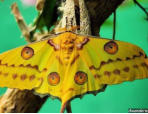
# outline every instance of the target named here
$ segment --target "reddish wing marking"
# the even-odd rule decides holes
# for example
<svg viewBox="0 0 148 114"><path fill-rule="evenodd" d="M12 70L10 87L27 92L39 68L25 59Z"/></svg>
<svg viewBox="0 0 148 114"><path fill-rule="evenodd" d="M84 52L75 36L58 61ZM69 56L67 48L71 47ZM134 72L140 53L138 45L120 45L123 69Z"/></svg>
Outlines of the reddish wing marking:
<svg viewBox="0 0 148 114"><path fill-rule="evenodd" d="M81 43L77 44L76 43L77 49L81 50L83 47L89 40L88 38L84 38L84 39Z"/></svg>
<svg viewBox="0 0 148 114"><path fill-rule="evenodd" d="M53 40L49 39L48 41L48 45L49 43L53 48L54 46L54 49L55 51L60 50L60 45L54 43Z"/></svg>

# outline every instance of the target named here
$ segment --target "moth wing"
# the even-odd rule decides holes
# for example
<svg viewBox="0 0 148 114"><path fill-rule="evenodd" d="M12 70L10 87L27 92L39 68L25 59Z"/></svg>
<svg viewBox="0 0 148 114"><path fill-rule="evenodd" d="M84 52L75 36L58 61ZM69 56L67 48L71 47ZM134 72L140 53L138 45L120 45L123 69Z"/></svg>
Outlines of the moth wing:
<svg viewBox="0 0 148 114"><path fill-rule="evenodd" d="M47 61L48 61L50 57L52 52L53 52L53 48L48 44L48 40L43 40L45 41L42 41L30 44L5 52L1 54L0 55L0 86L3 87L13 88L24 89L29 89L36 88L40 86L43 80L42 80L44 75L45 77L47 70Z"/></svg>
<svg viewBox="0 0 148 114"><path fill-rule="evenodd" d="M148 63L146 60L146 56L143 50L137 46L129 43L118 41L113 41L108 39L94 38L89 38L89 42L83 46L83 48L80 52L80 56L87 67L99 84L116 84L121 83L125 81L132 81L136 79L139 79L148 78ZM114 47L115 45L115 49Z"/></svg>

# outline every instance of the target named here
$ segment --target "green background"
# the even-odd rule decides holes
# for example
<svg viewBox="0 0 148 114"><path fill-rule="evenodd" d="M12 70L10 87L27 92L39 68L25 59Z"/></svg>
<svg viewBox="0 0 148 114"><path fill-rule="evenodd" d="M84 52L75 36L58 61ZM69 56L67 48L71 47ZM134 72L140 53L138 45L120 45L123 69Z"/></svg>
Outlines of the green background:
<svg viewBox="0 0 148 114"><path fill-rule="evenodd" d="M78 97L71 102L72 106L72 111L75 112L128 112L129 107L130 108L147 108L148 110L148 79L144 79L142 80L138 80L131 82L125 82L121 84L117 85L108 86L105 92L100 93L96 96L90 95L92 94L86 95L80 100ZM146 16L141 9L140 9L131 1L119 7L117 11L117 26L116 39L119 40L129 42L137 45L144 49L144 50L148 55L148 21L146 21ZM11 13L10 6L14 1L16 1L19 5L20 10L26 21L29 24L33 21L37 14L37 12L34 7L29 7L25 6L18 0L5 0L4 2L0 2L0 53L19 46L22 45L26 44L26 42L22 36L13 16ZM60 106L61 104L59 100L52 100L49 98L40 110L39 112L59 112L60 110ZM112 16L110 16L110 17L101 28L101 35L102 37L111 38L112 36ZM148 0L141 0L141 3L143 6L148 8ZM6 88L2 88L1 90L0 88L0 93L1 95L5 92Z"/></svg>

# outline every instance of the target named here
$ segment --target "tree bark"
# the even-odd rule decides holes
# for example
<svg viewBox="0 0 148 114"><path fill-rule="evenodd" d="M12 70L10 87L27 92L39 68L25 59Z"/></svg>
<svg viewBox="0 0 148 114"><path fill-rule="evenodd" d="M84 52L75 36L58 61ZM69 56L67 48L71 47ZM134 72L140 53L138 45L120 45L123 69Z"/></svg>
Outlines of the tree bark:
<svg viewBox="0 0 148 114"><path fill-rule="evenodd" d="M44 103L47 98L47 96L43 98L41 98L38 96L33 94L32 91L28 91L28 90L21 91L17 89L8 89L5 94L1 97L0 102L0 113L9 113L13 112L17 113L17 112L21 113L26 112L37 112L41 107L43 103ZM86 4L86 6L88 9L89 14L90 18L90 23L92 35L99 35L99 31L101 26L105 20L109 17L124 0L85 0ZM38 8L40 11L43 6L42 6ZM43 0L39 0L41 1Z"/></svg>
<svg viewBox="0 0 148 114"><path fill-rule="evenodd" d="M0 113L19 113L17 112L22 113L29 113L38 112L38 111L44 102L46 101L47 97L44 97L42 98L36 95L34 95L32 91L24 90L23 91L16 89L8 89L5 94L4 94L0 100Z"/></svg>
<svg viewBox="0 0 148 114"><path fill-rule="evenodd" d="M124 0L86 0L86 5L87 5L90 16L91 22L92 35L96 35L95 36L99 35L100 28L101 26L104 22L118 7Z"/></svg>

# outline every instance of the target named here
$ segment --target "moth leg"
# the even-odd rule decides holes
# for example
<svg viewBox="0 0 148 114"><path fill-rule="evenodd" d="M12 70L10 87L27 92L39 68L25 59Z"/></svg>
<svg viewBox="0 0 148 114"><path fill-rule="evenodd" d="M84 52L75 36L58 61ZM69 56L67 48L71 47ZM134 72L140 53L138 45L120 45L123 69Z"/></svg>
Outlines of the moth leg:
<svg viewBox="0 0 148 114"><path fill-rule="evenodd" d="M138 5L140 9L142 9L147 16L147 21L148 19L148 11L147 13L146 8L143 7L137 0L133 0L134 3Z"/></svg>
<svg viewBox="0 0 148 114"><path fill-rule="evenodd" d="M62 104L60 113L64 113L65 109L67 110L67 113L72 113L70 101L63 103Z"/></svg>

